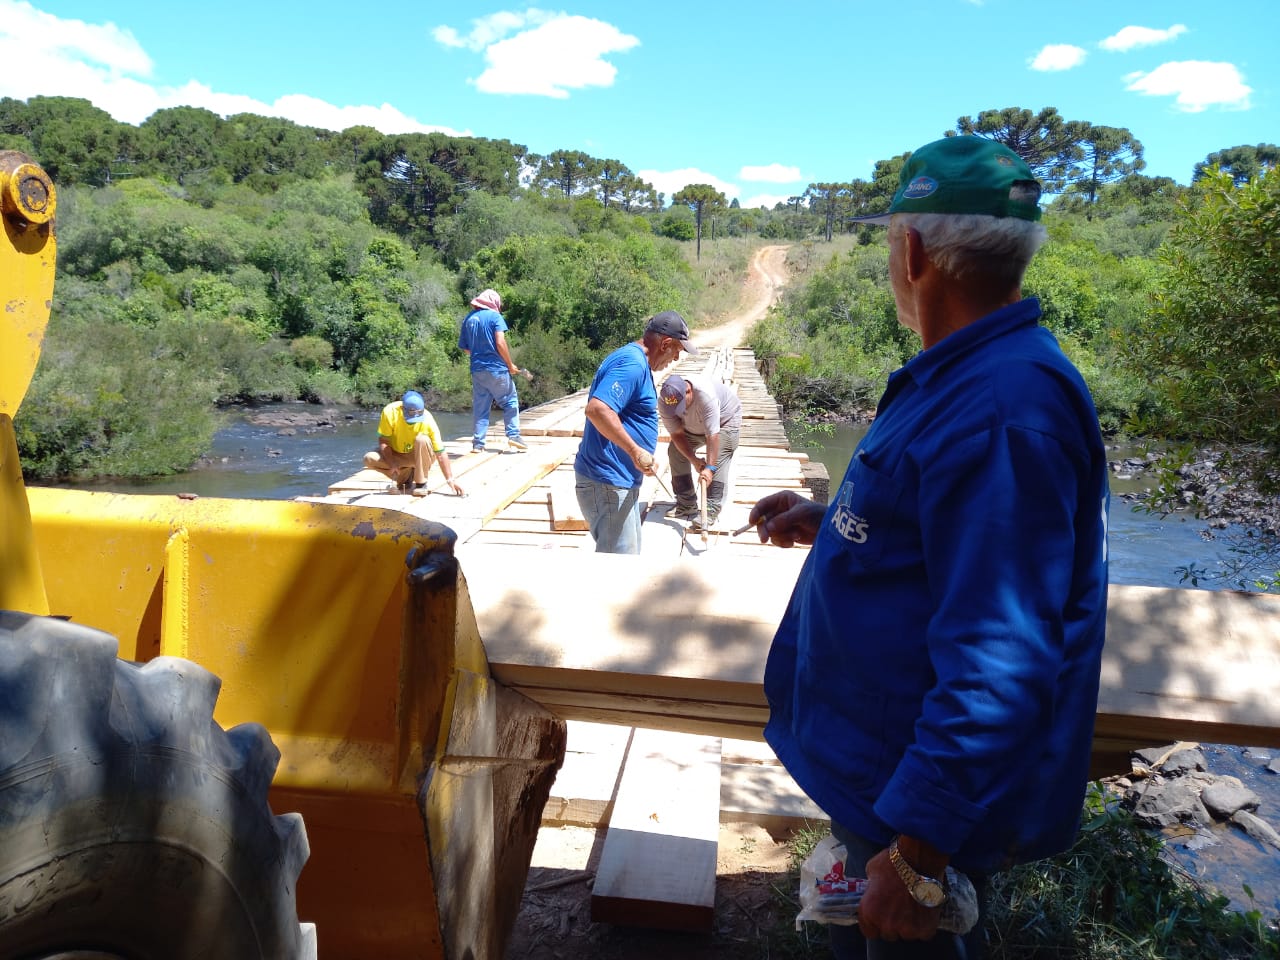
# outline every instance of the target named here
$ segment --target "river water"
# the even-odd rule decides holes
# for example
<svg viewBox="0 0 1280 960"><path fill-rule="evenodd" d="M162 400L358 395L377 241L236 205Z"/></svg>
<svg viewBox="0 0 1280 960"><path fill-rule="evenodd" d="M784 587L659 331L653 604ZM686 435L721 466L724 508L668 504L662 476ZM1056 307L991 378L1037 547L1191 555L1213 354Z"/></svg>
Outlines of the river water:
<svg viewBox="0 0 1280 960"><path fill-rule="evenodd" d="M283 499L306 495L324 495L329 483L358 471L363 453L375 447L378 411L339 410L334 417L337 426L313 430L259 425L237 413L218 434L206 459L191 471L151 481L112 481L77 485L82 488L149 494L188 492L211 497ZM1126 481L1113 476L1110 527L1110 578L1113 583L1168 587L1184 586L1177 569L1189 563L1213 568L1224 551L1223 542L1234 531L1209 531L1207 525L1186 517L1159 518L1133 510L1118 495L1138 491L1141 481ZM1227 895L1238 909L1257 908L1269 917L1280 917L1280 858L1274 850L1249 839L1236 830L1219 826L1200 833L1169 837L1169 853L1185 870ZM1280 750L1205 744L1212 772L1237 776L1264 799L1256 813L1280 829L1280 777L1266 769L1270 756L1280 756ZM834 484L839 482L865 426L842 424L816 431L794 423L787 428L793 448L825 464ZM435 413L444 437L470 437L470 414ZM263 407L259 412L314 412L316 408L298 404ZM1108 451L1113 461L1142 454L1140 450L1121 447Z"/></svg>
<svg viewBox="0 0 1280 960"><path fill-rule="evenodd" d="M146 481L112 480L76 485L80 488L155 494L187 492L210 497L279 499L325 494L328 484L360 470L362 454L376 447L378 411L346 410L334 412L335 427L312 429L256 425L241 412L234 414L225 427L216 434L209 454L194 470ZM1139 483L1112 479L1113 501L1110 523L1111 582L1153 586L1183 586L1176 568L1191 562L1213 566L1222 550L1219 545L1231 530L1209 533L1207 525L1184 517L1161 519L1134 510L1117 495L1138 489ZM834 486L840 479L866 426L841 424L817 431L793 424L787 428L793 447L826 465ZM445 437L469 437L471 425L469 414L433 413ZM315 412L316 408L303 404L283 404L258 407L257 413ZM1108 452L1112 460L1139 454L1137 448L1118 448Z"/></svg>

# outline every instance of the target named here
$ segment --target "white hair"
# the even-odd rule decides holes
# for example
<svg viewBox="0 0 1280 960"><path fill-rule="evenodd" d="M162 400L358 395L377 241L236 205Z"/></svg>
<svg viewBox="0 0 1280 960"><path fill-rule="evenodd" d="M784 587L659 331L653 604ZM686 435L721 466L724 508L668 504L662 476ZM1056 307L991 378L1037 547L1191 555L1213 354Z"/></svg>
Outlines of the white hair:
<svg viewBox="0 0 1280 960"><path fill-rule="evenodd" d="M960 281L977 280L1020 285L1024 273L1032 258L1047 237L1043 224L1016 217L999 217L977 214L897 213L891 222L915 229L921 237L926 255L946 275Z"/></svg>

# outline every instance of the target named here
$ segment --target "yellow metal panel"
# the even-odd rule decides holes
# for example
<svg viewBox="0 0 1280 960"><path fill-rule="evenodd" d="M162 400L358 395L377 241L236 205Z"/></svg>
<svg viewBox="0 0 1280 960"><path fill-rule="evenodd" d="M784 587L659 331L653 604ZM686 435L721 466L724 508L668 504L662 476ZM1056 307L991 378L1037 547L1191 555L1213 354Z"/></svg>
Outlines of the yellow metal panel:
<svg viewBox="0 0 1280 960"><path fill-rule="evenodd" d="M216 719L225 725L253 720L276 733L328 740L395 744L407 552L413 547L452 546L453 531L397 512L292 502L145 497L34 488L29 491L52 611L116 634L122 641L122 656L145 659L160 653L188 656L223 678Z"/></svg>
<svg viewBox="0 0 1280 960"><path fill-rule="evenodd" d="M33 544L31 519L21 472L13 424L8 414L0 413L0 609L8 609L43 615L49 612L39 560Z"/></svg>
<svg viewBox="0 0 1280 960"><path fill-rule="evenodd" d="M189 615L189 534L184 528L172 533L165 545L162 587L162 616L160 650L164 655L190 658L188 641L190 628Z"/></svg>

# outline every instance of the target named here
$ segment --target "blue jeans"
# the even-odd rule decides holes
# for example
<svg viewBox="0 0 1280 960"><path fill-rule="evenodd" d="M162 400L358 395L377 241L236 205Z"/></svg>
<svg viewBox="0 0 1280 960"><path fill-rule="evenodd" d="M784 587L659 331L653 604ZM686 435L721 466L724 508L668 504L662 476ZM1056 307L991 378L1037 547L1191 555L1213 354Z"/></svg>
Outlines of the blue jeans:
<svg viewBox="0 0 1280 960"><path fill-rule="evenodd" d="M603 553L640 554L641 519L639 507L639 487L622 488L594 481L577 474L575 491L580 508L595 542L595 551Z"/></svg>
<svg viewBox="0 0 1280 960"><path fill-rule="evenodd" d="M980 917L973 930L963 937L942 931L929 941L893 941L871 940L863 937L857 925L847 926L829 925L832 952L836 960L981 960L985 953L985 933L983 927L986 878L969 875L978 895ZM846 848L845 875L851 877L866 877L866 862L885 848L885 844L869 841L832 822L831 832Z"/></svg>
<svg viewBox="0 0 1280 960"><path fill-rule="evenodd" d="M471 370L473 389L473 445L484 446L488 427L491 407L495 402L502 411L506 436L510 438L520 438L518 416L518 396L512 377L506 371L500 374L482 370Z"/></svg>

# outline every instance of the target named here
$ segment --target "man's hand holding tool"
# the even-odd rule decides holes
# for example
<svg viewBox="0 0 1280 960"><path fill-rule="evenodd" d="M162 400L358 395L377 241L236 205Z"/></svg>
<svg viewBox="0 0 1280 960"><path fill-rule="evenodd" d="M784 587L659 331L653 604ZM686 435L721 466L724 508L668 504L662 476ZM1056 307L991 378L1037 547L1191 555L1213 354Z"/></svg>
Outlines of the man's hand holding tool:
<svg viewBox="0 0 1280 960"><path fill-rule="evenodd" d="M752 526L756 527L760 542L770 542L779 547L791 547L798 543L810 545L814 542L826 511L825 505L812 502L791 491L784 490L764 497L754 505L749 516L749 524L734 534L743 533Z"/></svg>

